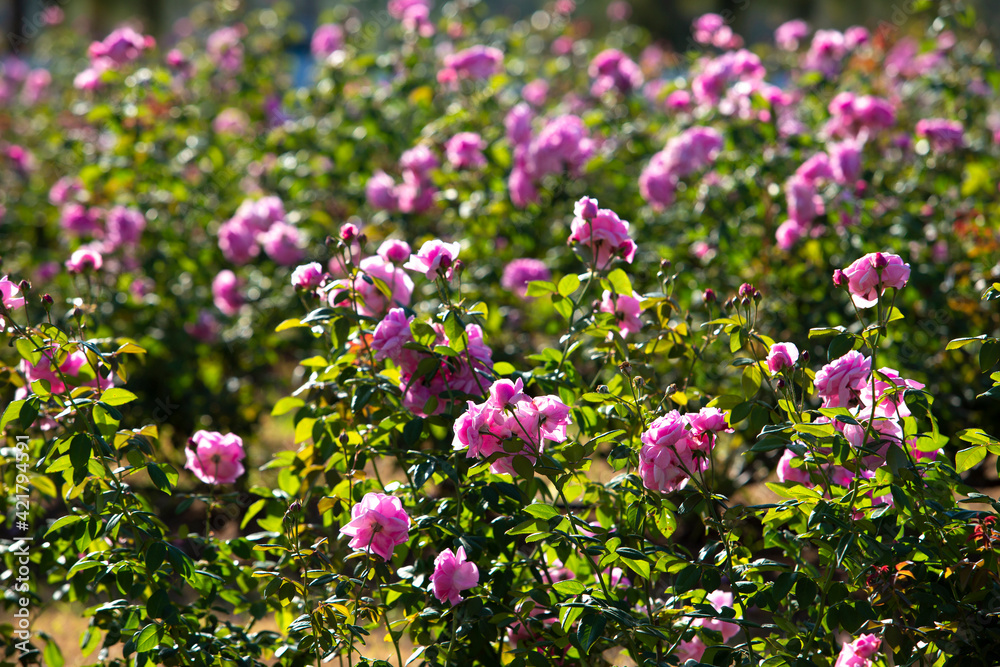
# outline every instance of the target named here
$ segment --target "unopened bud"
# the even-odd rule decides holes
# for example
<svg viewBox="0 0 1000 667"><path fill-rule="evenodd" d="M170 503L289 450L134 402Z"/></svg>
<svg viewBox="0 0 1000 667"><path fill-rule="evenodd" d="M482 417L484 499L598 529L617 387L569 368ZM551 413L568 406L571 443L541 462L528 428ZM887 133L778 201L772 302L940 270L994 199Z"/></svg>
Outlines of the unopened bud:
<svg viewBox="0 0 1000 667"><path fill-rule="evenodd" d="M884 269L888 264L888 262L884 255L880 252L876 252L872 260L872 263L875 269L878 270Z"/></svg>
<svg viewBox="0 0 1000 667"><path fill-rule="evenodd" d="M589 197L584 197L579 204L579 215L583 220L587 221L591 220L597 216L599 211L597 200Z"/></svg>
<svg viewBox="0 0 1000 667"><path fill-rule="evenodd" d="M804 362L808 362L810 358L809 352L807 351L803 351L800 356L800 359Z"/></svg>
<svg viewBox="0 0 1000 667"><path fill-rule="evenodd" d="M631 369L631 364L627 361L623 361L619 366L619 370L623 373L628 374Z"/></svg>
<svg viewBox="0 0 1000 667"><path fill-rule="evenodd" d="M666 388L665 392L665 396L669 398L670 397L678 392L678 388L677 388L676 384L672 383Z"/></svg>
<svg viewBox="0 0 1000 667"><path fill-rule="evenodd" d="M610 393L609 388L605 385L601 384L603 385L598 385L596 389L597 393L602 394L608 394Z"/></svg>
<svg viewBox="0 0 1000 667"><path fill-rule="evenodd" d="M779 378L777 382L777 388L780 390L785 388L786 384L784 379L783 378Z"/></svg>
<svg viewBox="0 0 1000 667"><path fill-rule="evenodd" d="M833 282L835 286L840 287L848 282L846 275L841 269L836 269L833 274Z"/></svg>
<svg viewBox="0 0 1000 667"><path fill-rule="evenodd" d="M346 242L350 242L360 235L360 229L353 223L346 223L339 229L339 235L342 240Z"/></svg>
<svg viewBox="0 0 1000 667"><path fill-rule="evenodd" d="M30 291L31 285L28 280L22 279L19 285L19 290L25 293Z"/></svg>
<svg viewBox="0 0 1000 667"><path fill-rule="evenodd" d="M634 386L638 388L643 387L645 383L644 378L640 376L636 376L633 380L633 382Z"/></svg>
<svg viewBox="0 0 1000 667"><path fill-rule="evenodd" d="M51 295L46 293L42 295L41 299L42 303L46 305L46 306L50 306L54 303L54 299Z"/></svg>
<svg viewBox="0 0 1000 667"><path fill-rule="evenodd" d="M752 284L748 283L743 283L740 287L738 291L738 295L741 299L748 299L752 298L755 291L755 289Z"/></svg>
<svg viewBox="0 0 1000 667"><path fill-rule="evenodd" d="M746 307L749 305L750 301L747 297L741 297L740 302L741 306Z"/></svg>
<svg viewBox="0 0 1000 667"><path fill-rule="evenodd" d="M672 265L671 261L666 259L661 259L660 266L661 271L666 271L670 269Z"/></svg>
<svg viewBox="0 0 1000 667"><path fill-rule="evenodd" d="M714 303L717 297L714 291L710 288L704 290L703 299L705 303Z"/></svg>
<svg viewBox="0 0 1000 667"><path fill-rule="evenodd" d="M347 433L343 433L338 437L340 444L345 446L348 444L349 440Z"/></svg>
<svg viewBox="0 0 1000 667"><path fill-rule="evenodd" d="M332 247L336 245L337 244L337 240L332 236L328 235L325 240L325 245L328 247Z"/></svg>
<svg viewBox="0 0 1000 667"><path fill-rule="evenodd" d="M762 300L762 293L758 290L755 289L754 292L753 297L752 297L755 302L758 303Z"/></svg>

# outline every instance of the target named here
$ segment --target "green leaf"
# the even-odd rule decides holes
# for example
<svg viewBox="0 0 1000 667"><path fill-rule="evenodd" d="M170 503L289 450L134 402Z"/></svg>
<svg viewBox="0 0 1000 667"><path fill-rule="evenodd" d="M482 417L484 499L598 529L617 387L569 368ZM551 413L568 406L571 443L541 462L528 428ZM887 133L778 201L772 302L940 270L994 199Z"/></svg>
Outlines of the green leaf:
<svg viewBox="0 0 1000 667"><path fill-rule="evenodd" d="M1 419L0 417L0 430L1 432L8 423L18 418L25 404L25 400L16 400L8 404L8 405L4 411Z"/></svg>
<svg viewBox="0 0 1000 667"><path fill-rule="evenodd" d="M43 652L44 664L50 667L63 667L64 663L64 658L56 642L51 640L48 640Z"/></svg>
<svg viewBox="0 0 1000 667"><path fill-rule="evenodd" d="M527 457L520 455L516 455L513 460L513 467L518 476L526 480L531 480L534 476L534 470L531 463Z"/></svg>
<svg viewBox="0 0 1000 667"><path fill-rule="evenodd" d="M982 346L980 350L979 359L980 368L983 373L989 372L1000 360L1000 340L994 339L987 339Z"/></svg>
<svg viewBox="0 0 1000 667"><path fill-rule="evenodd" d="M584 654L588 654L593 645L602 637L607 621L603 615L596 613L589 612L581 618L576 635Z"/></svg>
<svg viewBox="0 0 1000 667"><path fill-rule="evenodd" d="M528 283L526 293L530 297L539 297L558 292L557 286L553 283L548 281L532 281Z"/></svg>
<svg viewBox="0 0 1000 667"><path fill-rule="evenodd" d="M558 510L554 506L538 503L533 503L524 508L527 513L535 517L546 520L559 516Z"/></svg>
<svg viewBox="0 0 1000 667"><path fill-rule="evenodd" d="M138 634L134 640L137 652L143 653L154 649L159 643L159 627L154 623L150 623L143 628Z"/></svg>
<svg viewBox="0 0 1000 667"><path fill-rule="evenodd" d="M556 582L553 587L557 592L563 595L578 595L584 592L587 588L581 583L573 578L565 581Z"/></svg>
<svg viewBox="0 0 1000 667"><path fill-rule="evenodd" d="M170 495L179 478L179 474L168 464L151 463L147 465L147 470L153 483L162 491Z"/></svg>
<svg viewBox="0 0 1000 667"><path fill-rule="evenodd" d="M645 579L649 579L650 577L651 567L649 562L641 560L636 560L629 558L622 557L621 561L631 569L635 573Z"/></svg>
<svg viewBox="0 0 1000 667"><path fill-rule="evenodd" d="M975 337L965 337L952 340L946 345L946 350L958 349L970 343L984 340L987 336L983 334Z"/></svg>
<svg viewBox="0 0 1000 667"><path fill-rule="evenodd" d="M272 416L281 416L306 404L302 399L295 397L287 397L287 396L280 399L275 405L271 413Z"/></svg>
<svg viewBox="0 0 1000 667"><path fill-rule="evenodd" d="M108 405L115 406L123 405L132 402L138 398L135 394L125 389L116 387L112 387L104 391L101 397L100 401Z"/></svg>
<svg viewBox="0 0 1000 667"><path fill-rule="evenodd" d="M753 365L744 367L742 379L742 388L748 399L753 398L757 393L760 388L763 377L760 369L758 365Z"/></svg>
<svg viewBox="0 0 1000 667"><path fill-rule="evenodd" d="M163 542L157 541L151 544L147 550L145 560L147 571L147 576L151 576L158 571L164 560L166 555L166 547Z"/></svg>
<svg viewBox="0 0 1000 667"><path fill-rule="evenodd" d="M985 445L977 445L959 451L956 455L956 471L960 473L968 470L979 464L985 457L988 451Z"/></svg>
<svg viewBox="0 0 1000 667"><path fill-rule="evenodd" d="M414 447L420 440L423 430L424 419L420 417L416 417L404 425L402 433L403 441L406 446L410 448Z"/></svg>
<svg viewBox="0 0 1000 667"><path fill-rule="evenodd" d="M616 268L606 277L614 288L617 294L622 295L632 296L634 290L629 278L625 271L620 268Z"/></svg>
<svg viewBox="0 0 1000 667"><path fill-rule="evenodd" d="M576 291L580 286L580 279L574 274L569 274L561 278L557 286L557 291L561 296L568 297Z"/></svg>

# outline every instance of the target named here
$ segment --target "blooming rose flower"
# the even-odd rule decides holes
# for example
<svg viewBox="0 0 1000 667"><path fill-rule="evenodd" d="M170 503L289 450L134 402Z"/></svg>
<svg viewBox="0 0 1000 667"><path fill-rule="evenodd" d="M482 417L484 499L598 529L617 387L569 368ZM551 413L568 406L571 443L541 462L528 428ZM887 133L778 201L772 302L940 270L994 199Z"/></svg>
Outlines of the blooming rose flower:
<svg viewBox="0 0 1000 667"><path fill-rule="evenodd" d="M210 34L206 43L206 52L210 59L221 69L227 72L235 72L242 69L244 56L242 40L247 30L243 25L237 26L225 26Z"/></svg>
<svg viewBox="0 0 1000 667"><path fill-rule="evenodd" d="M382 170L376 170L366 184L366 197L369 205L376 209L391 211L395 210L398 205L397 198L395 192L396 184L393 178Z"/></svg>
<svg viewBox="0 0 1000 667"><path fill-rule="evenodd" d="M390 16L400 21L405 31L417 33L425 38L434 34L434 27L429 18L431 4L430 0L389 0L387 9Z"/></svg>
<svg viewBox="0 0 1000 667"><path fill-rule="evenodd" d="M865 449L875 452L862 457L862 463L872 471L885 462L890 445L894 443L902 447L904 437L904 433L900 424L897 420L877 417L873 419L870 408L857 408L855 417L859 425L849 424L844 424L840 426L846 439L856 449Z"/></svg>
<svg viewBox="0 0 1000 667"><path fill-rule="evenodd" d="M377 254L387 261L396 264L401 264L408 260L412 252L409 244L404 241L396 239L387 239L381 244L377 250Z"/></svg>
<svg viewBox="0 0 1000 667"><path fill-rule="evenodd" d="M689 660L700 661L706 651L707 647L699 637L696 635L690 640L681 641L676 648L676 654L679 660L679 664L684 664Z"/></svg>
<svg viewBox="0 0 1000 667"><path fill-rule="evenodd" d="M739 632L739 625L731 622L723 621L717 618L696 618L691 625L695 626L699 626L722 633L724 643ZM724 607L733 607L733 594L724 592L720 590L716 590L706 596L706 600L717 611L721 612Z"/></svg>
<svg viewBox="0 0 1000 667"><path fill-rule="evenodd" d="M526 144L530 142L532 133L531 122L533 117L533 113L528 105L524 103L519 103L510 110L505 117L504 123L507 137L513 146L518 146Z"/></svg>
<svg viewBox="0 0 1000 667"><path fill-rule="evenodd" d="M836 662L834 667L871 667L872 661L868 659L877 652L881 644L881 640L873 635L867 634L859 636L854 642L844 644Z"/></svg>
<svg viewBox="0 0 1000 667"><path fill-rule="evenodd" d="M502 69L503 65L503 52L497 48L477 45L447 56L444 60L444 67L438 74L438 82L454 84L459 80L480 80L488 78Z"/></svg>
<svg viewBox="0 0 1000 667"><path fill-rule="evenodd" d="M318 262L311 262L311 263L300 265L293 272L291 278L291 282L294 287L304 290L313 290L321 285L326 274Z"/></svg>
<svg viewBox="0 0 1000 667"><path fill-rule="evenodd" d="M81 273L89 269L95 271L99 271L103 265L103 257L98 248L93 246L82 246L76 250L66 262L65 267L71 273Z"/></svg>
<svg viewBox="0 0 1000 667"><path fill-rule="evenodd" d="M851 350L841 357L827 364L815 376L815 387L819 396L823 399L823 407L853 407L858 404L860 393L870 374L871 360L855 350Z"/></svg>
<svg viewBox="0 0 1000 667"><path fill-rule="evenodd" d="M380 360L388 358L398 362L400 355L404 352L403 345L413 340L410 328L410 324L414 318L406 316L403 308L391 308L385 318L376 326L371 345L376 352L376 359Z"/></svg>
<svg viewBox="0 0 1000 667"><path fill-rule="evenodd" d="M26 378L29 385L38 380L45 380L48 384L52 393L62 393L68 390L63 378L71 380L71 386L89 386L101 391L113 385L113 376L103 377L100 372L96 372L94 379L87 379L90 373L95 373L85 352L81 350L75 350L68 353L65 360L59 365L58 370L54 369L52 364L54 350L43 351L37 366L23 359L20 367Z"/></svg>
<svg viewBox="0 0 1000 667"><path fill-rule="evenodd" d="M684 487L690 477L689 473L705 469L708 462L703 458L695 460L691 453L699 449L699 445L687 428L687 423L677 411L673 411L653 421L641 436L642 447L640 453L640 475L646 488L663 493L671 493Z"/></svg>
<svg viewBox="0 0 1000 667"><path fill-rule="evenodd" d="M245 457L245 451L241 438L235 434L224 434L200 430L193 435L189 441L189 446L185 451L187 460L184 468L191 471L203 482L210 484L227 484L235 482L245 471L242 461Z"/></svg>
<svg viewBox="0 0 1000 667"><path fill-rule="evenodd" d="M449 162L455 169L470 169L482 167L486 164L486 160L481 151L486 147L486 142L475 132L463 132L455 135L446 142L446 155Z"/></svg>
<svg viewBox="0 0 1000 667"><path fill-rule="evenodd" d="M102 42L93 42L89 48L89 55L92 62L100 61L116 67L136 60L144 50L152 48L155 44L155 39L150 36L143 36L130 27L125 26L114 30Z"/></svg>
<svg viewBox="0 0 1000 667"><path fill-rule="evenodd" d="M302 235L298 228L283 221L279 221L271 225L269 229L258 236L258 241L263 247L268 256L278 264L284 266L291 266L301 261L304 252L301 247Z"/></svg>
<svg viewBox="0 0 1000 667"><path fill-rule="evenodd" d="M406 542L409 537L410 518L398 498L390 495L372 492L366 494L361 501L352 508L352 520L340 529L340 534L351 537L349 545L352 549L365 551L376 554L386 561L391 559L395 547Z"/></svg>
<svg viewBox="0 0 1000 667"><path fill-rule="evenodd" d="M100 229L100 222L99 211L93 208L89 209L83 205L78 203L71 203L64 206L60 213L60 226L65 230L71 233L79 236L96 234Z"/></svg>
<svg viewBox="0 0 1000 667"><path fill-rule="evenodd" d="M962 147L964 143L964 129L962 124L959 120L939 119L922 119L917 122L915 129L917 136L926 137L935 151L940 152L946 152Z"/></svg>
<svg viewBox="0 0 1000 667"><path fill-rule="evenodd" d="M24 306L25 298L20 295L19 285L8 279L8 276L4 276L0 281L0 295L3 305L9 312ZM0 316L0 329L6 329L6 322L2 316Z"/></svg>
<svg viewBox="0 0 1000 667"><path fill-rule="evenodd" d="M925 385L913 380L905 379L894 369L887 367L882 367L877 372L886 379L876 375L874 386L875 392L873 396L872 382L865 382L862 388L860 397L863 404L869 407L875 406L875 414L882 417L901 418L909 417L911 413L904 401L904 393L907 388L914 389L923 389ZM895 387L896 393L887 393L887 391Z"/></svg>
<svg viewBox="0 0 1000 667"><path fill-rule="evenodd" d="M233 316L238 313L243 300L239 291L240 285L238 278L231 270L226 269L219 272L213 280L212 287L214 305L227 316Z"/></svg>
<svg viewBox="0 0 1000 667"><path fill-rule="evenodd" d="M326 58L331 54L343 48L344 44L344 31L338 24L324 24L317 27L313 34L310 46L313 57L317 60L322 60Z"/></svg>
<svg viewBox="0 0 1000 667"><path fill-rule="evenodd" d="M767 358L767 365L772 374L776 374L785 368L789 368L795 365L799 356L799 352L796 346L792 343L775 343L771 348Z"/></svg>
<svg viewBox="0 0 1000 667"><path fill-rule="evenodd" d="M460 546L456 552L446 549L435 558L434 571L430 578L432 591L439 601L443 602L447 600L453 606L459 603L464 599L460 591L475 587L479 581L479 573L476 564L468 561L464 548Z"/></svg>
<svg viewBox="0 0 1000 667"><path fill-rule="evenodd" d="M432 280L436 279L439 273L443 274L447 280L451 280L453 263L458 258L460 243L446 243L440 240L434 239L423 244L419 252L411 257L407 263L403 265L403 268L424 274L427 279Z"/></svg>
<svg viewBox="0 0 1000 667"><path fill-rule="evenodd" d="M605 290L602 295L602 301L600 305L600 312L614 313L617 321L617 325L623 338L640 330L643 324L639 317L641 310L641 296L637 291L630 295L617 295L614 299L610 290Z"/></svg>
<svg viewBox="0 0 1000 667"><path fill-rule="evenodd" d="M794 467L791 462L800 458L792 449L786 449L779 461L777 467L777 475L780 482L796 482L810 487L812 486L810 472L804 467Z"/></svg>
<svg viewBox="0 0 1000 667"><path fill-rule="evenodd" d="M245 220L234 216L234 217L221 225L218 231L218 244L225 258L229 261L239 265L245 264L259 253L259 246L256 239L257 231Z"/></svg>
<svg viewBox="0 0 1000 667"><path fill-rule="evenodd" d="M104 248L106 252L111 252L122 246L136 246L146 225L146 221L142 212L136 209L122 206L115 206L106 215Z"/></svg>
<svg viewBox="0 0 1000 667"><path fill-rule="evenodd" d="M589 66L588 74L594 80L591 89L591 94L598 97L611 90L616 90L622 94L626 94L640 87L643 82L643 75L638 65L619 50L615 49L607 49L594 57Z"/></svg>
<svg viewBox="0 0 1000 667"><path fill-rule="evenodd" d="M793 51L798 49L800 41L804 39L809 33L809 29L808 24L804 21L799 19L795 19L782 24L775 31L774 36L776 45L782 50Z"/></svg>
<svg viewBox="0 0 1000 667"><path fill-rule="evenodd" d="M593 256L597 268L602 269L607 267L613 257L618 256L628 263L632 263L637 247L629 235L629 223L620 219L616 213L609 209L600 209L591 217L584 218L578 212L571 224L571 233L568 240L569 244L577 243L589 249ZM586 197L578 202L577 207L592 202L595 208L597 201Z"/></svg>
<svg viewBox="0 0 1000 667"><path fill-rule="evenodd" d="M848 280L848 289L856 306L860 308L868 308L874 306L887 287L902 289L907 283L910 273L910 266L904 262L900 256L889 253L870 253L850 264L843 272Z"/></svg>
<svg viewBox="0 0 1000 667"><path fill-rule="evenodd" d="M501 286L522 298L526 298L527 286L531 281L551 281L551 273L545 263L541 260L529 258L520 258L512 261L505 267L501 282Z"/></svg>

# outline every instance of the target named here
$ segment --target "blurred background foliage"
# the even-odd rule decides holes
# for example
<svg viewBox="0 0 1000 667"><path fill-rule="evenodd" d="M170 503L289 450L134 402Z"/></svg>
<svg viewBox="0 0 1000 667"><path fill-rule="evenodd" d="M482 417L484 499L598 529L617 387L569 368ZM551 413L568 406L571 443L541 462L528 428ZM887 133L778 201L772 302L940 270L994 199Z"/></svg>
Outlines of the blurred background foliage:
<svg viewBox="0 0 1000 667"><path fill-rule="evenodd" d="M924 5L935 4L918 0L631 0L631 22L648 30L653 40L682 51L689 39L691 20L706 12L718 12L748 44L769 41L773 28L792 18L803 18L818 27L843 29L851 25L861 25L909 33L922 31L923 23L912 19ZM205 3L193 0L9 0L0 4L0 21L6 37L3 51L11 48L10 35L24 34L24 24L48 5L59 5L77 29L95 39L100 39L123 21L139 21L147 32L162 37L187 18L194 8ZM323 12L343 2L331 0L287 0L277 3L266 0L217 0L217 4L231 11L240 5L248 9L285 5L279 13L286 14L309 30L322 21ZM504 15L512 19L526 18L546 4L541 0L489 0L489 16ZM579 0L576 17L586 19L594 36L603 35L609 27L605 15L609 0ZM1000 3L995 0L973 0L967 4L975 9L982 22L994 36L1000 35ZM385 2L363 0L353 3L364 16L385 11ZM301 48L307 50L308 33L303 32Z"/></svg>

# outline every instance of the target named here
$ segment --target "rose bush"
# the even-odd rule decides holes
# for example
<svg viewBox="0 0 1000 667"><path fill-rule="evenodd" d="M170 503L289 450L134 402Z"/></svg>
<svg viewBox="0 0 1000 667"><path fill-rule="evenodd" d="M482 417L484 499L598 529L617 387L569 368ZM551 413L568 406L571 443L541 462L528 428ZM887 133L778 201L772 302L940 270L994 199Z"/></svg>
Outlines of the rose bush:
<svg viewBox="0 0 1000 667"><path fill-rule="evenodd" d="M698 664L809 665L988 664L1000 646L996 478L998 374L996 233L1000 71L969 10L948 3L921 18L922 37L882 29L812 30L800 21L777 27L774 43L746 47L721 15L703 15L693 25L691 54L665 52L613 7L605 37L589 36L567 1L545 10L545 21L511 22L474 3L442 6L392 0L383 21L341 5L311 37L272 9L244 13L235 3L199 11L164 40L125 26L87 47L54 18L29 61L7 57L0 78L0 237L5 245L2 274L4 483L2 539L13 624L0 624L6 662L61 664L69 647L12 610L59 600L78 605L90 622L81 650L95 664L373 664L383 642L398 665ZM284 46L306 43L317 61L293 84ZM978 359L954 350L978 344Z"/></svg>

